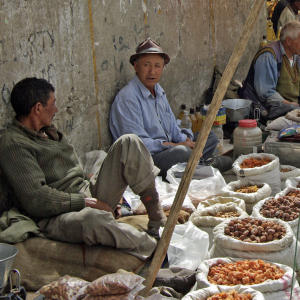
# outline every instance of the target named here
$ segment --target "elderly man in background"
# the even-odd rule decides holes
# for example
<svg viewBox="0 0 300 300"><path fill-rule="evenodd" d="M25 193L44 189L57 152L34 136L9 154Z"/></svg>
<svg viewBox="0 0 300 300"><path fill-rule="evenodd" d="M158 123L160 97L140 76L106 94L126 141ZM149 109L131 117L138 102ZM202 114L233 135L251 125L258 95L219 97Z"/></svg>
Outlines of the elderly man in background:
<svg viewBox="0 0 300 300"><path fill-rule="evenodd" d="M300 0L290 0L289 3L282 12L278 21L277 28L277 32L279 32L279 30L282 26L288 22L293 21L298 21L299 23L300 19L298 13L298 12L300 8Z"/></svg>
<svg viewBox="0 0 300 300"><path fill-rule="evenodd" d="M170 60L169 56L165 53L159 45L149 38L148 38L137 47L136 53L130 57L130 62L134 67L136 74L130 82L119 92L114 101L111 108L109 124L114 141L124 134L133 133L140 137L151 154L155 165L161 170L160 174L165 180L168 169L180 162L187 162L195 145L198 133L194 135L190 129L180 128L177 123L174 115L167 100L166 93L158 83L165 66ZM217 136L211 131L209 135L203 151L202 162L208 160L212 154L218 142ZM221 172L230 169L233 161L228 157L219 157L209 163L218 168Z"/></svg>
<svg viewBox="0 0 300 300"><path fill-rule="evenodd" d="M269 119L274 119L283 115L299 106L298 101L299 101L300 81L299 71L300 37L300 22L294 21L286 23L282 28L280 40L272 43L259 50L254 58L240 94L241 98L252 100L254 104L260 108L262 112L262 122L265 122Z"/></svg>
<svg viewBox="0 0 300 300"><path fill-rule="evenodd" d="M282 12L289 3L291 1L287 0L280 0L276 5L273 12L271 20L273 24L273 28L276 36L277 36L277 31L278 21Z"/></svg>

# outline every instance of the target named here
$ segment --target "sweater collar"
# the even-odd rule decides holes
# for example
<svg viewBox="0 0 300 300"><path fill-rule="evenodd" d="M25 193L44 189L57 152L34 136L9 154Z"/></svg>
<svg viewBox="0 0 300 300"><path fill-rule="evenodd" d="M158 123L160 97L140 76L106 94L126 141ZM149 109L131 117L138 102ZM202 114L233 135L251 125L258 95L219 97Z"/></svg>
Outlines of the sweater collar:
<svg viewBox="0 0 300 300"><path fill-rule="evenodd" d="M59 132L57 130L54 126L54 125L49 126L51 127L45 127L38 131L33 130L27 127L18 121L15 116L15 118L13 120L13 124L19 128L20 130L24 132L28 135L34 138L40 138L49 139L57 141L61 140L62 136L63 135Z"/></svg>

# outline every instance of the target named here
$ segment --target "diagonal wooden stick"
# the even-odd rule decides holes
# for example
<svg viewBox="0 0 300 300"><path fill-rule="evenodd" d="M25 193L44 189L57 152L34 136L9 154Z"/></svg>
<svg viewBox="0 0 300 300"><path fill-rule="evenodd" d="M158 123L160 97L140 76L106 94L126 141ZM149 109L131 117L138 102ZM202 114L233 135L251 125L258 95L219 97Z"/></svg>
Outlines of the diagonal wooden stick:
<svg viewBox="0 0 300 300"><path fill-rule="evenodd" d="M144 297L147 297L152 287L154 281L166 255L173 231L181 208L193 175L200 158L215 118L231 79L234 73L249 39L256 20L260 12L265 0L256 0L254 3L238 41L235 47L216 91L204 122L203 123L200 131L193 151L189 159L173 203L167 222L153 258L146 275L146 279L144 283L146 287L140 294Z"/></svg>

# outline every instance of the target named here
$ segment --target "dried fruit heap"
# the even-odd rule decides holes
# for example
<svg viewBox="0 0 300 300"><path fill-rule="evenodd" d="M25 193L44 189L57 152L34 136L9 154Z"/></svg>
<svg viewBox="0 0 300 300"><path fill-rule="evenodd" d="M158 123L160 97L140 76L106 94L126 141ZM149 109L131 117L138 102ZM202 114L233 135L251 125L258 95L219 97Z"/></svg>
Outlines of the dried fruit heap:
<svg viewBox="0 0 300 300"><path fill-rule="evenodd" d="M257 187L257 185L253 185L255 186L243 186L239 188L235 189L235 192L242 193L254 193L258 191L261 187Z"/></svg>
<svg viewBox="0 0 300 300"><path fill-rule="evenodd" d="M220 293L214 295L206 299L209 300L251 300L252 298L250 294L240 294L235 290L229 290L231 291L227 292L224 291Z"/></svg>
<svg viewBox="0 0 300 300"><path fill-rule="evenodd" d="M227 227L225 227L224 231L225 235L228 235L234 238L245 242L256 243L262 243L269 242L275 240L280 240L286 234L286 230L284 226L275 221L269 220L271 221L263 221L259 219L251 218L246 218L242 219L234 219L229 222Z"/></svg>
<svg viewBox="0 0 300 300"><path fill-rule="evenodd" d="M235 212L218 212L213 216L215 217L226 218L239 217L240 215L239 213Z"/></svg>
<svg viewBox="0 0 300 300"><path fill-rule="evenodd" d="M240 166L242 169L249 168L260 167L267 164L271 162L271 160L267 158L263 159L256 159L252 157L249 159L245 159Z"/></svg>
<svg viewBox="0 0 300 300"><path fill-rule="evenodd" d="M258 284L263 282L269 279L276 280L282 278L285 272L277 266L260 260L246 260L244 261L237 261L236 263L220 264L211 267L209 271L207 279L210 283L214 284L231 286L240 284L245 285L249 285Z"/></svg>
<svg viewBox="0 0 300 300"><path fill-rule="evenodd" d="M283 168L279 171L285 173L286 172L290 172L291 170L287 168Z"/></svg>
<svg viewBox="0 0 300 300"><path fill-rule="evenodd" d="M292 221L298 218L299 217L300 207L300 198L299 198L295 196L285 196L275 199L276 198L271 198L265 201L260 210L260 214L267 218L277 218L286 221Z"/></svg>

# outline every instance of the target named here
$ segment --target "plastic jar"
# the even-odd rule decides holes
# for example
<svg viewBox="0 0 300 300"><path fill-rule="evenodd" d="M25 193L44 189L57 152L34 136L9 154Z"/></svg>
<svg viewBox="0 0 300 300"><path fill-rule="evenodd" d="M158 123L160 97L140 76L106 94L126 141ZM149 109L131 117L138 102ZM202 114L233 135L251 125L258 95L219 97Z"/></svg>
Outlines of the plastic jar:
<svg viewBox="0 0 300 300"><path fill-rule="evenodd" d="M261 129L257 127L257 123L256 120L250 119L245 120L240 120L238 127L234 131L234 159L238 158L241 155L245 155L253 153L262 153L262 133Z"/></svg>
<svg viewBox="0 0 300 300"><path fill-rule="evenodd" d="M211 130L217 135L218 139L218 143L212 155L213 156L217 156L222 154L223 152L223 130L222 125L213 125Z"/></svg>

